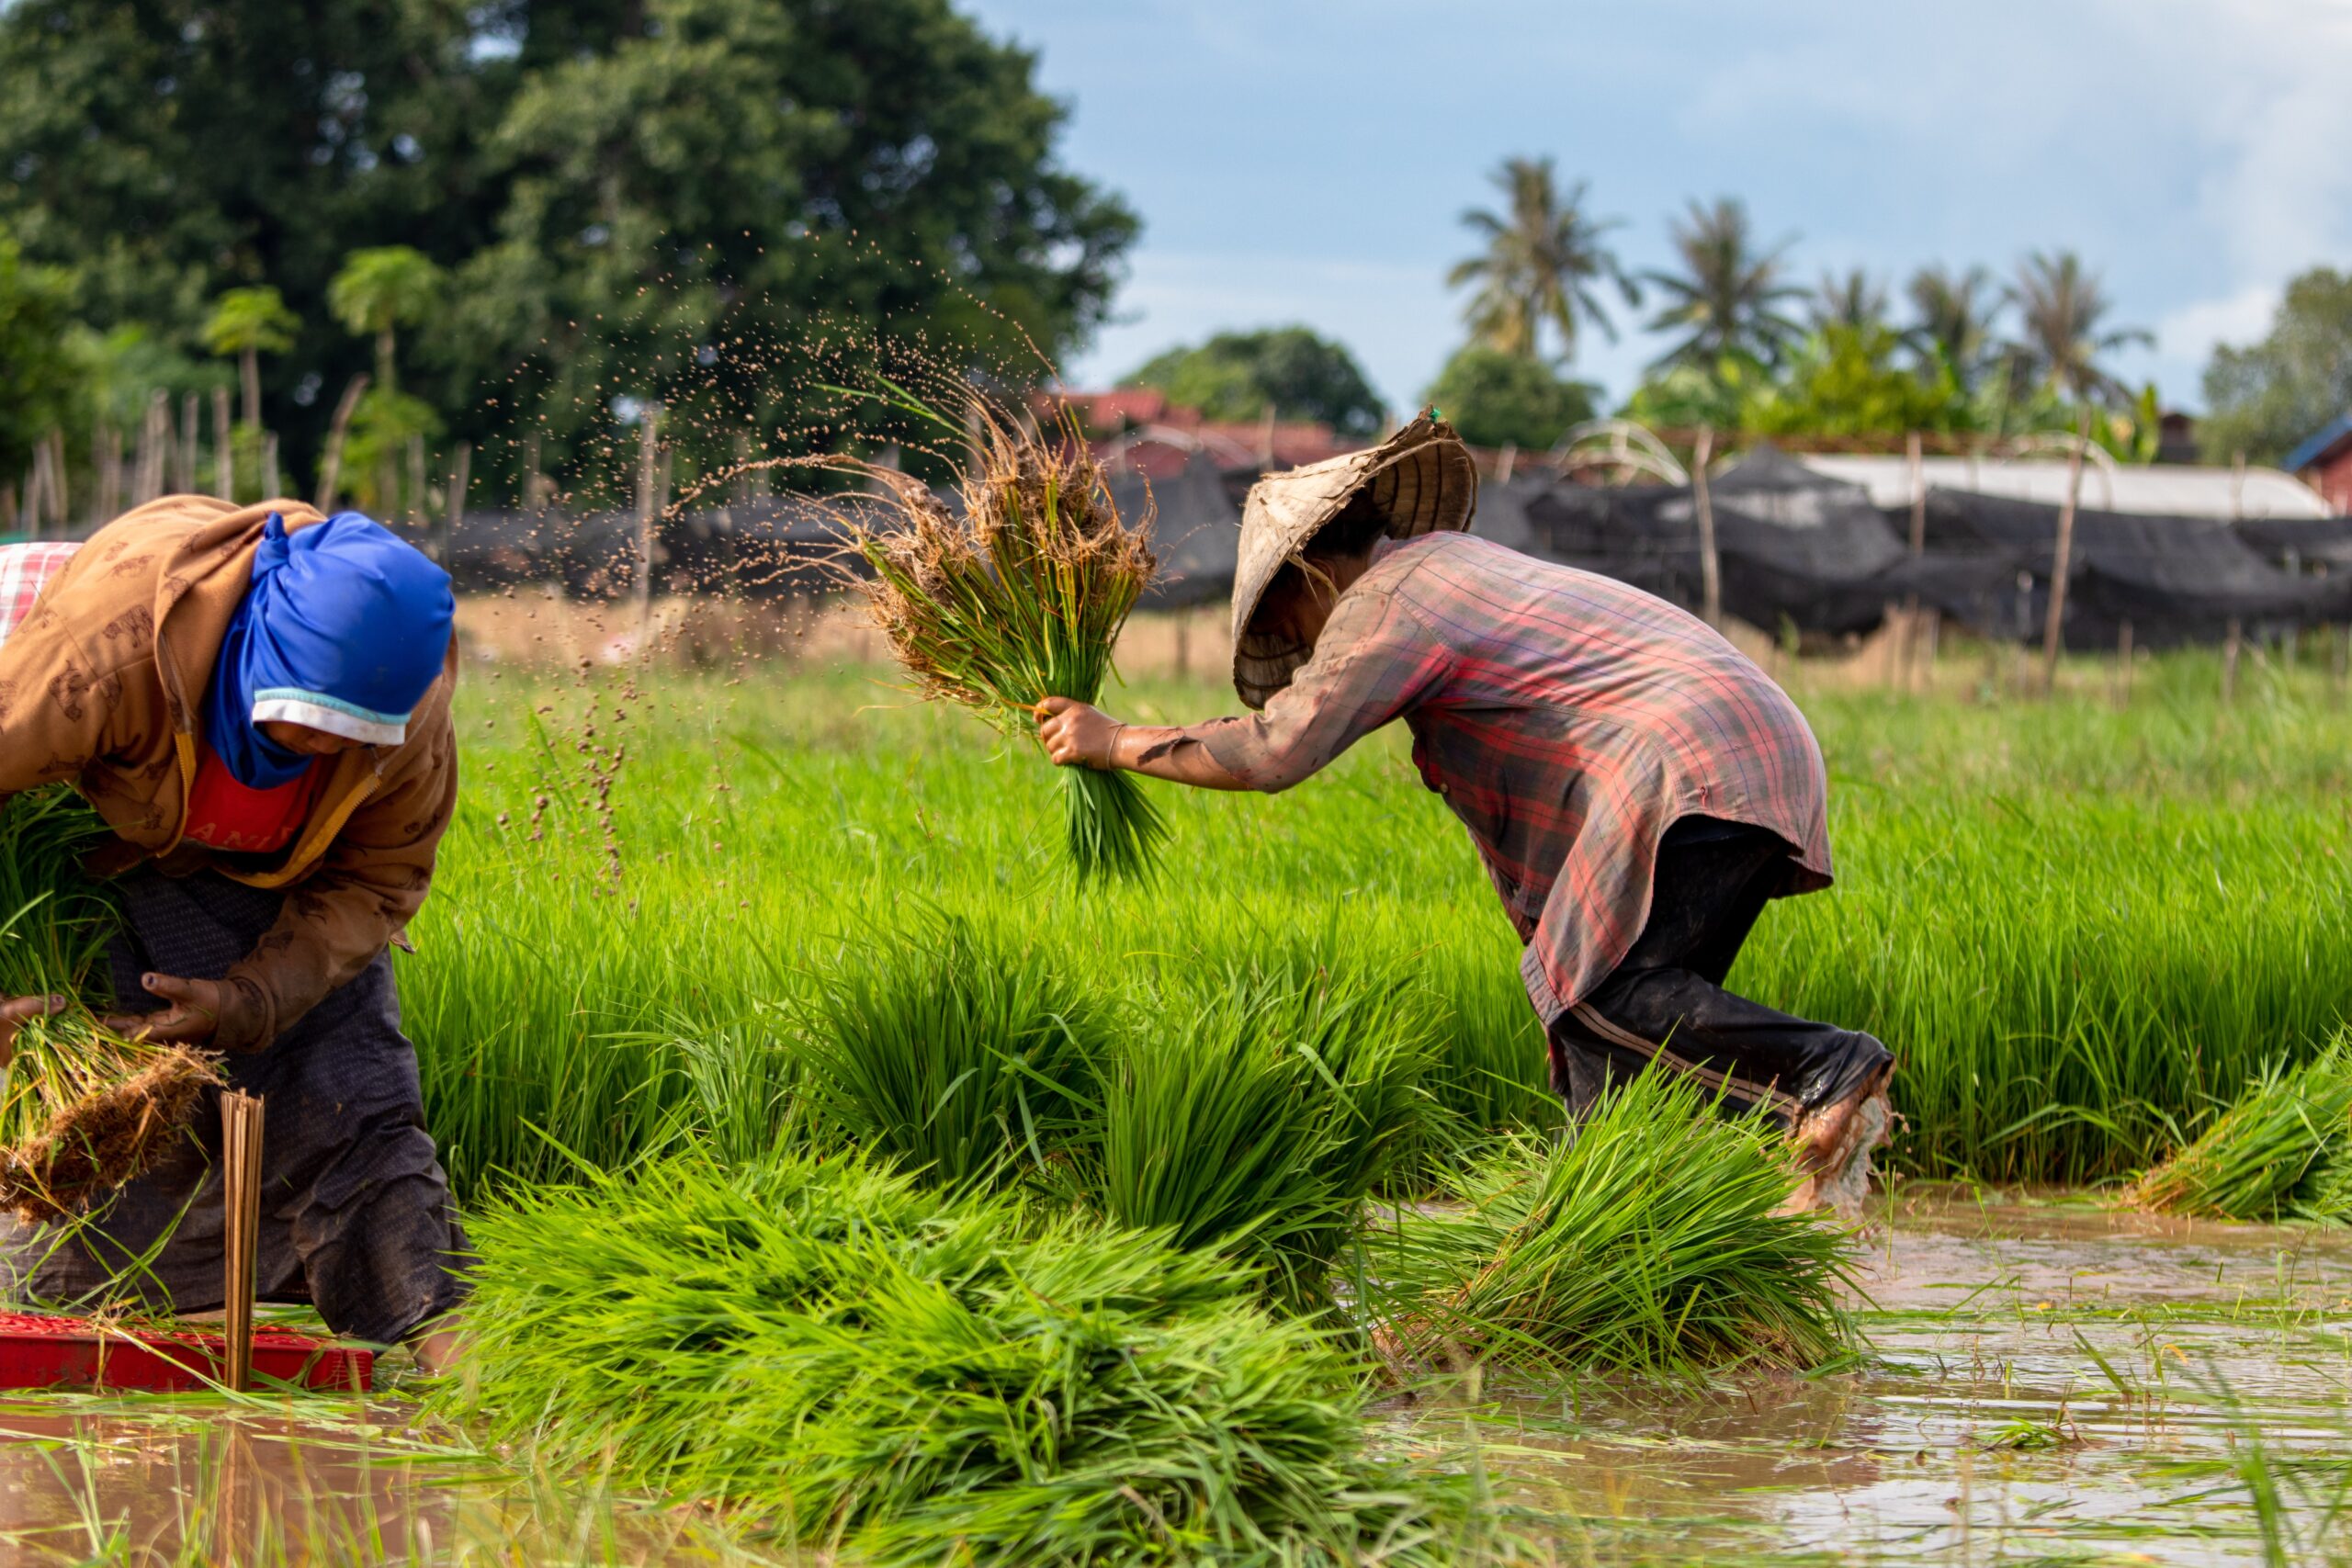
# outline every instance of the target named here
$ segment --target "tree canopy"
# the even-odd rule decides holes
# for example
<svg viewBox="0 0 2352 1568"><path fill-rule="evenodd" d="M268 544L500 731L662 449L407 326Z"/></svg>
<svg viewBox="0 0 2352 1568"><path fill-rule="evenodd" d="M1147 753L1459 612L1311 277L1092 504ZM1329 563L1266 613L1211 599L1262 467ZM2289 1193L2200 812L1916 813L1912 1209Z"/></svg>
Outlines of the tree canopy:
<svg viewBox="0 0 2352 1568"><path fill-rule="evenodd" d="M1456 351L1424 394L1425 400L1435 405L1468 442L1480 446L1548 450L1569 428L1594 416L1594 387L1563 378L1532 357L1474 343Z"/></svg>
<svg viewBox="0 0 2352 1568"><path fill-rule="evenodd" d="M1300 326L1216 334L1199 347L1179 347L1156 356L1126 378L1124 384L1159 389L1176 404L1196 408L1213 420L1239 421L1261 418L1271 409L1278 417L1325 422L1342 434L1360 436L1377 433L1385 411L1367 378L1347 349Z"/></svg>
<svg viewBox="0 0 2352 1568"><path fill-rule="evenodd" d="M1639 303L1639 292L1603 240L1617 221L1594 220L1585 210L1587 186L1581 181L1562 196L1556 186L1552 159L1510 158L1495 172L1491 180L1507 197L1504 213L1475 209L1464 212L1461 221L1485 243L1481 253L1457 262L1447 276L1448 288L1476 285L1464 314L1476 339L1489 348L1532 359L1539 354L1539 339L1547 326L1556 337L1559 360L1574 359L1581 322L1590 321L1613 342L1617 335L1597 286L1611 284L1627 307Z"/></svg>
<svg viewBox="0 0 2352 1568"><path fill-rule="evenodd" d="M825 334L912 335L1002 372L1069 353L1101 321L1137 223L1126 206L1058 162L1065 107L1037 90L1032 54L989 36L945 0L153 0L134 6L22 0L0 15L0 220L28 262L71 269L83 317L101 332L137 323L165 344L193 351L217 299L237 288L275 287L300 326L292 346L257 367L268 419L299 467L322 434L337 391L382 344L345 333L327 296L352 252L404 245L447 276L439 308L400 333L401 384L475 438L526 420L542 431L550 467L612 444L619 395L639 403L699 396L771 430L800 413L774 369L775 349Z"/></svg>
<svg viewBox="0 0 2352 1568"><path fill-rule="evenodd" d="M2323 425L2352 410L2352 274L2317 266L2288 284L2266 336L2245 346L2217 345L2203 377L2203 389L2211 410L2201 423L2200 441L2208 459L2225 463L2241 452L2252 462L2276 462Z"/></svg>

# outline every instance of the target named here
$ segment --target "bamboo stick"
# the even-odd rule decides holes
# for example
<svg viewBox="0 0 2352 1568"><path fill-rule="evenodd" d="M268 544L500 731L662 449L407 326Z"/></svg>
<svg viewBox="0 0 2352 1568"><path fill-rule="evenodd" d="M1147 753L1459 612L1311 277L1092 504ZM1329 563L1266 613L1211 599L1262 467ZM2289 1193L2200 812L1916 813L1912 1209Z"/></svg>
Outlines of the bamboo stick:
<svg viewBox="0 0 2352 1568"><path fill-rule="evenodd" d="M2042 690L2044 696L2054 694L2059 660L2063 645L2063 618L2085 454L2088 442L2090 414L2086 405L2079 416L2077 437L2070 455L2066 496L2059 516L2044 635Z"/></svg>
<svg viewBox="0 0 2352 1568"><path fill-rule="evenodd" d="M220 1097L223 1136L222 1168L224 1214L227 1241L224 1290L224 1337L225 1381L232 1391L243 1392L250 1387L262 1169L263 1100L232 1089Z"/></svg>
<svg viewBox="0 0 2352 1568"><path fill-rule="evenodd" d="M213 390L212 408L216 466L214 479L216 494L220 498L233 502L235 495L234 427L232 423L231 393L226 387L218 387Z"/></svg>
<svg viewBox="0 0 2352 1568"><path fill-rule="evenodd" d="M315 509L322 513L330 513L339 487L344 448L350 423L360 398L368 388L369 378L366 371L354 375L342 395L332 421L327 445L322 458L314 502Z"/></svg>
<svg viewBox="0 0 2352 1568"><path fill-rule="evenodd" d="M176 493L193 494L197 488L197 466L199 450L198 423L200 407L198 395L192 390L182 396L178 435L174 450L172 488Z"/></svg>
<svg viewBox="0 0 2352 1568"><path fill-rule="evenodd" d="M265 431L262 435L261 451L263 500L278 498L283 492L280 480L278 437L274 431Z"/></svg>
<svg viewBox="0 0 2352 1568"><path fill-rule="evenodd" d="M1698 434L1691 468L1696 514L1699 527L1702 594L1702 617L1709 626L1720 629L1722 618L1720 559L1717 549L1707 471L1713 446L1713 426L1702 426Z"/></svg>
<svg viewBox="0 0 2352 1568"><path fill-rule="evenodd" d="M2232 706L2235 696L2238 669L2243 644L2243 631L2241 619L2234 615L2227 618L2222 654L2221 701L2224 707Z"/></svg>
<svg viewBox="0 0 2352 1568"><path fill-rule="evenodd" d="M447 570L458 530L464 523L470 478L471 446L469 441L459 440L456 446L447 500L435 554L435 561Z"/></svg>

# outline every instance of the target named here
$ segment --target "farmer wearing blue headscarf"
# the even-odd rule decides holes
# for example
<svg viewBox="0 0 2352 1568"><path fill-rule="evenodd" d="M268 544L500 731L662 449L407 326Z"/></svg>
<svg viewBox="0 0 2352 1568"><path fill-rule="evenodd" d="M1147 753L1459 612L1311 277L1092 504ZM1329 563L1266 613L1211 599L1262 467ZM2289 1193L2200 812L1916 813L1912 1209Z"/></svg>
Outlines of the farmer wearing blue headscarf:
<svg viewBox="0 0 2352 1568"><path fill-rule="evenodd" d="M311 1302L337 1333L446 1354L467 1248L423 1114L414 1050L400 1031L389 951L423 902L458 787L450 714L453 598L446 572L383 526L354 512L325 518L292 501L243 508L208 497L171 496L135 510L76 547L38 545L0 549L0 797L69 780L116 833L93 867L117 877L128 927L110 953L119 1028L220 1050L231 1085L265 1098L263 1223L256 1278L262 1298ZM124 1187L96 1222L63 1233L0 1224L0 1282L45 1302L140 1292L183 1312L220 1305L222 1282L217 1117L199 1112L186 1154ZM23 1020L62 1005L62 998L0 999L0 1054Z"/></svg>

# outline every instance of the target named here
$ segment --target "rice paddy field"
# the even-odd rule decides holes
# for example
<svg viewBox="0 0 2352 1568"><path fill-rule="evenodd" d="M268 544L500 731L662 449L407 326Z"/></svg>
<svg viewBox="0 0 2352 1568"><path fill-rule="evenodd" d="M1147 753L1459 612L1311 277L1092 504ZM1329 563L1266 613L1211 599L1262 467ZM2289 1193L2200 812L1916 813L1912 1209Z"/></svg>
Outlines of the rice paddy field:
<svg viewBox="0 0 2352 1568"><path fill-rule="evenodd" d="M2093 666L2053 702L2020 701L1993 679L1900 696L1806 663L1785 671L1829 758L1837 888L1769 910L1732 979L1747 995L1879 1033L1899 1055L1888 1189L1859 1237L1770 1214L1779 1173L1770 1137L1653 1085L1564 1148L1507 925L1460 829L1385 734L1283 797L1227 796L1146 784L1169 831L1156 879L1077 885L1054 781L1035 750L893 690L882 670L718 662L701 672L471 665L460 708L468 786L399 979L434 1129L484 1258L473 1364L440 1386L397 1373L376 1399L59 1397L0 1406L0 1536L22 1562L2352 1562L2352 1233L2300 1196L2328 1183L2246 1179L2289 1144L2319 1173L2345 1110L2330 1045L2351 1009L2352 712L2325 670L2256 660L2224 707L2213 659L2188 653L2143 664L2121 709ZM2254 1224L2124 1206L2191 1145L2211 1188L2267 1193ZM1142 679L1105 700L1120 716L1167 723L1234 710L1219 685ZM2290 1117L2238 1110L2251 1085L2315 1084Z"/></svg>

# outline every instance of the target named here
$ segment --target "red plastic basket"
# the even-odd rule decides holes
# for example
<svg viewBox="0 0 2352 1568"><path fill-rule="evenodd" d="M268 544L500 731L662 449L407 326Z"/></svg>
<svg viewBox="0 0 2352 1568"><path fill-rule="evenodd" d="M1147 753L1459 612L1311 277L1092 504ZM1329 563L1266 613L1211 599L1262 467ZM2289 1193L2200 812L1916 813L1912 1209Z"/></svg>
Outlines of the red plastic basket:
<svg viewBox="0 0 2352 1568"><path fill-rule="evenodd" d="M124 1391L184 1392L225 1382L225 1344L221 1334L126 1325L99 1325L80 1318L0 1313L0 1389L73 1387ZM256 1376L313 1389L366 1392L372 1387L373 1352L281 1329L257 1326L254 1332L253 1370Z"/></svg>

